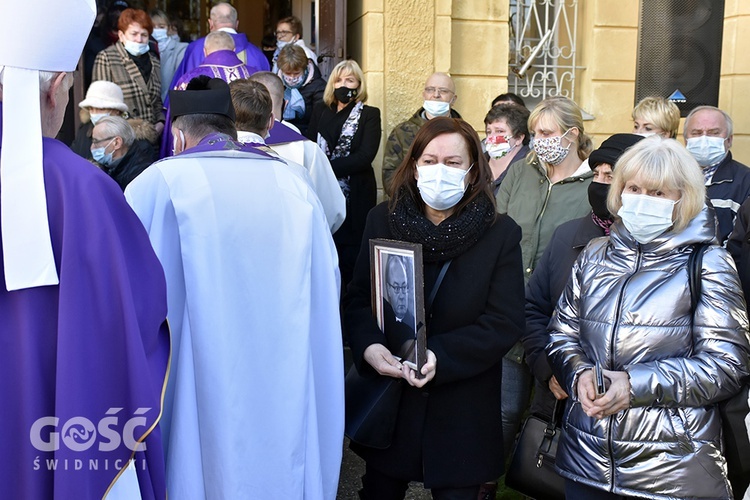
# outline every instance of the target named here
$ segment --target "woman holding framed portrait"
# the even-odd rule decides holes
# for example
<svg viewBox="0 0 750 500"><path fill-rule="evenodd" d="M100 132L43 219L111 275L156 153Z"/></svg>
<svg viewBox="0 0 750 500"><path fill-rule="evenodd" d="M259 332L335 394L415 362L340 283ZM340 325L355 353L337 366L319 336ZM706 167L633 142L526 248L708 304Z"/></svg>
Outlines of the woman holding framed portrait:
<svg viewBox="0 0 750 500"><path fill-rule="evenodd" d="M367 499L403 499L409 481L422 481L436 499L476 499L480 485L503 474L503 445L501 426L500 393L502 359L524 330L524 298L519 227L507 215L497 215L491 186L492 174L475 131L464 120L440 117L428 121L419 131L405 159L394 174L390 201L378 205L368 215L363 242L344 304L344 324L358 372L405 379L390 447L377 449L352 442L351 448L367 462L360 497ZM370 242L374 238L421 244L423 274L413 282L425 299L426 359L419 378L411 363L401 363L389 346L372 308ZM408 280L395 280L395 287L407 287Z"/></svg>

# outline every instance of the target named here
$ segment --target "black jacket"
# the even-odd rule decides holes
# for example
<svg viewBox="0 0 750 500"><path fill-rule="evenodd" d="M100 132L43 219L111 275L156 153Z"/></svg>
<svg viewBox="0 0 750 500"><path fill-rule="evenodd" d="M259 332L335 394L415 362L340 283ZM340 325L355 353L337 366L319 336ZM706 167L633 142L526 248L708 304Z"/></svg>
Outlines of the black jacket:
<svg viewBox="0 0 750 500"><path fill-rule="evenodd" d="M706 188L708 197L715 210L717 222L717 237L720 244L724 244L733 228L735 216L739 208L750 195L750 168L732 158L731 151L720 164Z"/></svg>
<svg viewBox="0 0 750 500"><path fill-rule="evenodd" d="M308 66L313 71L312 76L302 87L298 89L305 102L305 113L303 117L288 121L299 128L301 133L305 136L314 109L318 104L323 102L323 98L326 85L326 80L323 79L320 71L316 64L309 62Z"/></svg>
<svg viewBox="0 0 750 500"><path fill-rule="evenodd" d="M377 187L372 163L379 149L381 134L380 109L365 105L362 110L357 131L353 136L349 156L331 160L333 171L337 178L349 177L350 194L346 208L346 218L340 229L333 235L337 244L360 246L367 213L376 205ZM351 103L338 112L321 101L314 109L306 136L316 143L318 132L325 138L331 150L336 146L344 123L356 102Z"/></svg>
<svg viewBox="0 0 750 500"><path fill-rule="evenodd" d="M121 161L112 167L103 167L104 171L117 182L123 191L127 185L154 161L153 157L154 151L152 146L146 141L138 140L131 146L126 154L122 157Z"/></svg>
<svg viewBox="0 0 750 500"><path fill-rule="evenodd" d="M497 215L494 225L490 226L474 246L453 260L434 299L431 318L427 318L427 348L435 353L437 360L436 376L422 390L405 384L392 445L386 450L377 450L352 444L352 449L377 469L392 477L410 480L423 480L427 488L458 487L476 485L496 479L503 473L503 449L500 402L503 355L515 344L523 331L523 279L520 244L521 229L506 215ZM349 337L354 361L361 373L372 369L363 358L364 351L370 345L384 342L371 310L369 238L395 238L389 228L387 203L381 203L368 214L363 242L344 304L344 327ZM429 296L443 262L424 264L424 295Z"/></svg>
<svg viewBox="0 0 750 500"><path fill-rule="evenodd" d="M555 400L549 388L548 383L553 374L544 349L549 341L547 327L559 298L570 278L573 265L581 252L592 239L604 236L604 230L595 224L590 215L561 224L554 232L550 242L532 274L526 289L526 330L522 338L526 360L537 382L532 408L533 413L551 416Z"/></svg>

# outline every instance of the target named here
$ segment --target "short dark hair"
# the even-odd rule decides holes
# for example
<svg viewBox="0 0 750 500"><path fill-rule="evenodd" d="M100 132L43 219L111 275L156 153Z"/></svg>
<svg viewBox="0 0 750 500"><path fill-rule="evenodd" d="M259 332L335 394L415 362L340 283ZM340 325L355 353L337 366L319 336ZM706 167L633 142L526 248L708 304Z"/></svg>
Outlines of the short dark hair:
<svg viewBox="0 0 750 500"><path fill-rule="evenodd" d="M244 79L232 81L229 85L236 116L235 122L238 130L246 131L259 134L265 130L268 124L272 111L272 100L269 92L265 85L261 83Z"/></svg>
<svg viewBox="0 0 750 500"><path fill-rule="evenodd" d="M222 133L230 136L236 140L237 134L235 123L227 116L216 114L189 114L177 117L173 121L173 125L193 137L202 138L212 133Z"/></svg>
<svg viewBox="0 0 750 500"><path fill-rule="evenodd" d="M300 39L303 35L303 27L301 21L297 17L293 16L289 16L279 20L276 24L277 28L279 24L284 23L289 24L293 33L300 36Z"/></svg>
<svg viewBox="0 0 750 500"><path fill-rule="evenodd" d="M304 50L296 44L288 44L281 49L277 60L277 65L280 70L285 73L290 73L294 71L303 71L308 65L308 58Z"/></svg>
<svg viewBox="0 0 750 500"><path fill-rule="evenodd" d="M492 102L491 106L495 106L498 104L505 102L511 102L521 106L526 107L524 100L519 96L517 94L508 92L509 93L504 93L497 96Z"/></svg>
<svg viewBox="0 0 750 500"><path fill-rule="evenodd" d="M513 133L513 136L524 135L523 144L526 145L530 142L530 136L528 128L528 120L530 113L527 108L511 103L507 102L491 107L484 120L485 126L504 118Z"/></svg>

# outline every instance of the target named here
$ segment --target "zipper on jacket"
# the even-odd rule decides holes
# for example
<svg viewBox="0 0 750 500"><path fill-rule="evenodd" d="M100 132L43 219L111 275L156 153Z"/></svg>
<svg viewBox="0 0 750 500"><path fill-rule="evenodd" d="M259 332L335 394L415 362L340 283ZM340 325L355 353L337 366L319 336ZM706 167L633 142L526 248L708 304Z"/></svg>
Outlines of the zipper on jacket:
<svg viewBox="0 0 750 500"><path fill-rule="evenodd" d="M642 256L641 247L640 243L636 243L636 261L634 270L627 278L624 282L618 295L615 319L616 323L613 329L610 341L610 354L607 363L610 370L614 370L614 351L616 334L619 328L622 305L625 289L631 279L638 270L641 264ZM615 470L613 452L613 433L612 431L614 415L608 416L607 433L607 440L610 465L610 482L609 491L613 493L615 482Z"/></svg>

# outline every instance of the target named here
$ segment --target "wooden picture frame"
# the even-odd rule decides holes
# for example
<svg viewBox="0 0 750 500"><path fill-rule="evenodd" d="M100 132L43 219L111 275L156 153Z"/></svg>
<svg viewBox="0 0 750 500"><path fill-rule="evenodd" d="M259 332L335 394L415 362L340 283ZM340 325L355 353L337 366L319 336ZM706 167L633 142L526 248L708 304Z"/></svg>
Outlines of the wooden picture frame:
<svg viewBox="0 0 750 500"><path fill-rule="evenodd" d="M394 355L417 372L417 377L422 378L421 369L426 361L426 342L422 248L420 244L384 239L371 239L370 244L371 293L373 314L384 336L384 343Z"/></svg>

